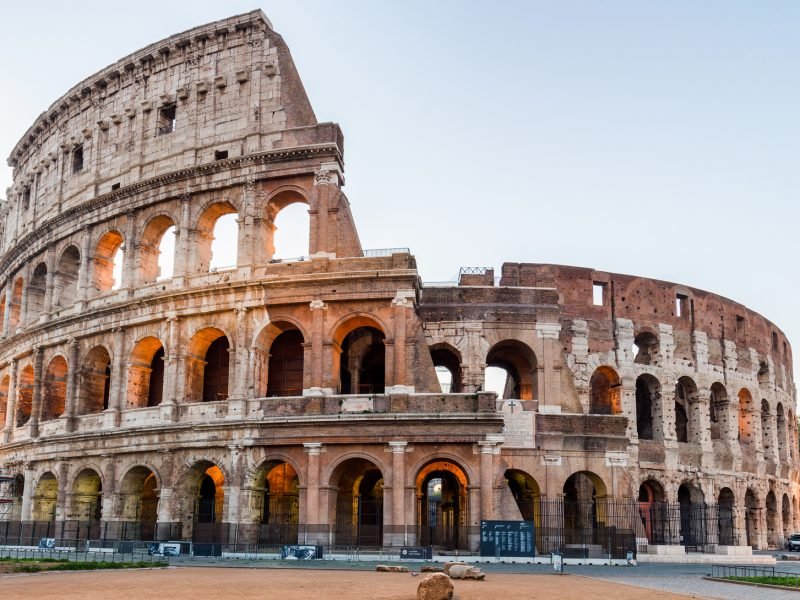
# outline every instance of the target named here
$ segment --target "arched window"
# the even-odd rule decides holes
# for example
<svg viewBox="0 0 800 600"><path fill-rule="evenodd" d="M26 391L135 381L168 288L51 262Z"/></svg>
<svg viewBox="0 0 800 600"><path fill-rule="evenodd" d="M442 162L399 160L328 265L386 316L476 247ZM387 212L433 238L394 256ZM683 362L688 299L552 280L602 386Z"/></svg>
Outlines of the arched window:
<svg viewBox="0 0 800 600"><path fill-rule="evenodd" d="M674 400L675 404L675 426L676 438L678 442L688 442L699 443L701 440L701 433L695 423L700 421L698 394L697 386L691 378L683 376L676 383Z"/></svg>
<svg viewBox="0 0 800 600"><path fill-rule="evenodd" d="M201 273L234 267L237 263L238 237L238 216L236 208L228 202L218 202L205 209L198 222L195 248L196 272Z"/></svg>
<svg viewBox="0 0 800 600"><path fill-rule="evenodd" d="M113 230L105 233L98 241L93 258L92 283L95 294L102 294L120 288L122 281L123 249L123 236L117 231Z"/></svg>
<svg viewBox="0 0 800 600"><path fill-rule="evenodd" d="M229 392L228 388L230 363L229 358L230 343L228 339L222 331L212 326L201 330L195 334L190 343L190 354L187 358L187 363L186 367L188 380L187 390L189 394L188 401L200 401L207 402L227 399Z"/></svg>
<svg viewBox="0 0 800 600"><path fill-rule="evenodd" d="M590 380L590 413L595 414L609 415L616 414L620 414L622 411L621 407L620 382L618 375L611 367L603 366L595 370Z"/></svg>
<svg viewBox="0 0 800 600"><path fill-rule="evenodd" d="M74 245L69 245L62 253L57 264L54 280L53 298L52 307L67 307L72 305L76 299L78 279L81 259L79 251Z"/></svg>
<svg viewBox="0 0 800 600"><path fill-rule="evenodd" d="M663 440L662 409L661 402L660 383L653 376L645 374L639 376L636 381L636 407L637 429L638 438L644 440Z"/></svg>
<svg viewBox="0 0 800 600"><path fill-rule="evenodd" d="M530 400L538 398L536 370L537 366L536 356L528 346L521 342L514 340L505 340L494 345L487 355L486 361L487 367L485 389L498 392L499 397L503 399L513 399ZM490 371L490 368L502 369L506 375L502 385L502 395L499 394L501 388L489 389L490 377L496 377L496 372Z"/></svg>
<svg viewBox="0 0 800 600"><path fill-rule="evenodd" d="M78 409L78 415L98 413L108 409L111 378L111 360L108 350L102 346L96 346L89 351L84 358L81 373L81 400Z"/></svg>
<svg viewBox="0 0 800 600"><path fill-rule="evenodd" d="M11 304L9 318L9 329L12 333L20 324L22 295L24 284L24 280L19 276L14 283L10 300Z"/></svg>
<svg viewBox="0 0 800 600"><path fill-rule="evenodd" d="M56 418L62 415L65 409L66 396L67 362L62 356L56 356L51 360L46 369L45 374L43 392L43 404L41 416L41 420L44 421Z"/></svg>
<svg viewBox="0 0 800 600"><path fill-rule="evenodd" d="M34 270L29 285L27 303L27 317L26 321L29 323L33 322L42 314L45 304L47 269L46 263L39 263Z"/></svg>
<svg viewBox="0 0 800 600"><path fill-rule="evenodd" d="M172 278L174 271L175 245L175 234L176 230L174 221L170 217L163 215L159 215L150 220L144 228L139 249L140 276L143 284L153 283L158 280Z"/></svg>
<svg viewBox="0 0 800 600"><path fill-rule="evenodd" d="M132 408L151 407L160 405L163 397L164 371L164 347L158 338L148 336L138 341L130 354L127 383L127 407Z"/></svg>
<svg viewBox="0 0 800 600"><path fill-rule="evenodd" d="M272 397L301 396L303 391L304 358L303 337L299 329L289 329L277 335L270 348L267 395Z"/></svg>
<svg viewBox="0 0 800 600"><path fill-rule="evenodd" d="M272 226L272 236L271 251L269 255L271 260L284 260L309 256L309 216L308 207L301 198L278 209L280 201L272 198L267 209L269 215L277 209L277 214L267 223Z"/></svg>
<svg viewBox="0 0 800 600"><path fill-rule="evenodd" d="M385 384L385 357L384 334L379 330L373 327L357 327L344 338L341 346L342 350L340 357L340 394L379 394L384 392Z"/></svg>
<svg viewBox="0 0 800 600"><path fill-rule="evenodd" d="M19 427L27 424L30 419L32 412L33 391L34 383L34 371L32 366L28 365L21 370L18 380L16 415L16 426Z"/></svg>
<svg viewBox="0 0 800 600"><path fill-rule="evenodd" d="M633 350L634 354L634 363L639 364L648 365L653 364L657 361L659 350L659 341L656 335L650 332L645 331L640 333L635 337Z"/></svg>
<svg viewBox="0 0 800 600"><path fill-rule="evenodd" d="M728 425L728 398L726 389L721 383L716 382L711 386L710 393L709 409L710 427L710 435L712 440L727 439Z"/></svg>
<svg viewBox="0 0 800 600"><path fill-rule="evenodd" d="M442 393L458 393L462 391L461 370L461 357L459 352L454 348L447 344L438 344L431 347L430 351L432 360L436 371L437 378L440 384Z"/></svg>

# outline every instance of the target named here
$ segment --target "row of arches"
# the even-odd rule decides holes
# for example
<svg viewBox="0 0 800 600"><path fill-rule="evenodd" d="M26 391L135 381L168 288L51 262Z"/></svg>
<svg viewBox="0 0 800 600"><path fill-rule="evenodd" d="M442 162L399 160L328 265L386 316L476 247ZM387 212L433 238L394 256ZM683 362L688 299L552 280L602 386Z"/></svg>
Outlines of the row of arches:
<svg viewBox="0 0 800 600"><path fill-rule="evenodd" d="M159 213L146 220L137 239L131 243L126 241L127 230L110 227L91 244L84 245L83 253L77 244L69 244L62 249L51 266L45 258L34 264L27 283L22 275L13 278L0 297L0 313L8 322L6 331L11 331L55 310L72 306L79 296L90 297L107 293L123 286L135 288L173 277L179 264L182 272L193 274L211 272L236 266L239 231L238 211L232 203L225 201L211 203L201 214L189 233L194 238L190 248L176 244L180 219L169 213ZM268 261L308 255L309 217L305 198L299 194L279 194L268 206Z"/></svg>

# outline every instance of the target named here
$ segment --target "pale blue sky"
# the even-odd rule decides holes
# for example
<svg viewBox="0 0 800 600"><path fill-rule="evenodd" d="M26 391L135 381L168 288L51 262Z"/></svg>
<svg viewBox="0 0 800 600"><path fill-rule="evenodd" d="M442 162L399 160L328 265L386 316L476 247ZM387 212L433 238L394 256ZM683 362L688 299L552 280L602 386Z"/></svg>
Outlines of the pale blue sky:
<svg viewBox="0 0 800 600"><path fill-rule="evenodd" d="M555 262L659 278L711 290L746 304L777 323L797 346L800 342L800 287L797 277L800 171L800 2L485 2L247 1L174 3L139 0L135 2L28 2L4 6L0 33L3 91L0 95L0 148L6 155L36 116L76 82L136 49L189 27L261 7L289 45L319 119L340 122L346 138L347 191L365 248L411 246L425 280L447 280L462 266L500 266L503 261ZM10 169L0 169L0 191L10 185Z"/></svg>

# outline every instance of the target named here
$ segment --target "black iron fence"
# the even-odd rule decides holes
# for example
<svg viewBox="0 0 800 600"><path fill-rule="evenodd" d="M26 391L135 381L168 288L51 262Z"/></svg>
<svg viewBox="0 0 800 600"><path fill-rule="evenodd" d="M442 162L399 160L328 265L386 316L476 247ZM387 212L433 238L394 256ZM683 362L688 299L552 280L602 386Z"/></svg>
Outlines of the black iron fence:
<svg viewBox="0 0 800 600"><path fill-rule="evenodd" d="M763 583L800 589L800 573L783 571L778 570L774 567L740 566L725 565L712 565L711 577L722 579L730 579L744 581L749 581L753 583Z"/></svg>

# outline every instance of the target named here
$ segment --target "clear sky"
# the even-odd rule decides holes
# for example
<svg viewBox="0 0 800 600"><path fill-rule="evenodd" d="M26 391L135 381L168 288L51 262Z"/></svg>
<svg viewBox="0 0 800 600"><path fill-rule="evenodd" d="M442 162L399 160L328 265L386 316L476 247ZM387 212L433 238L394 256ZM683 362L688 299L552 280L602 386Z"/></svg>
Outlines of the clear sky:
<svg viewBox="0 0 800 600"><path fill-rule="evenodd" d="M743 303L772 320L788 334L800 364L800 285L797 279L800 172L800 3L772 1L556 2L377 1L290 1L96 2L31 1L4 4L0 26L3 89L0 95L0 148L6 155L38 114L81 79L145 45L194 26L261 7L289 45L319 120L340 122L345 135L347 191L365 248L411 246L425 280L447 280L462 266L493 266L498 270L503 261L554 262L659 278L713 291ZM0 168L0 191L11 184L11 171Z"/></svg>

